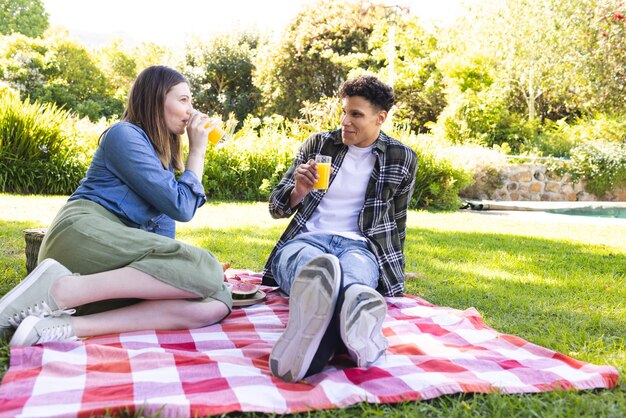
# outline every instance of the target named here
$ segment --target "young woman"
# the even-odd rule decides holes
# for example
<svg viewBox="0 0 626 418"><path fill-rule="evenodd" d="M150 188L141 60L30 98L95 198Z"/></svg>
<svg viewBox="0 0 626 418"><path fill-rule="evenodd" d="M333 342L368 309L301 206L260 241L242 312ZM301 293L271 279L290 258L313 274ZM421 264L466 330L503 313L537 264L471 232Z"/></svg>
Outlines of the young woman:
<svg viewBox="0 0 626 418"><path fill-rule="evenodd" d="M130 92L126 109L121 120L103 133L86 176L53 221L40 247L38 268L0 300L0 336L7 337L15 330L10 345L31 345L48 341L149 329L185 329L202 327L220 321L230 313L232 298L224 285L222 267L212 253L175 240L175 221L188 221L206 201L202 180L208 133L215 127L208 117L194 110L188 81L175 70L162 66L154 66L146 69L138 76ZM186 131L189 139L189 155L183 165L180 136ZM175 170L183 172L177 179Z"/></svg>

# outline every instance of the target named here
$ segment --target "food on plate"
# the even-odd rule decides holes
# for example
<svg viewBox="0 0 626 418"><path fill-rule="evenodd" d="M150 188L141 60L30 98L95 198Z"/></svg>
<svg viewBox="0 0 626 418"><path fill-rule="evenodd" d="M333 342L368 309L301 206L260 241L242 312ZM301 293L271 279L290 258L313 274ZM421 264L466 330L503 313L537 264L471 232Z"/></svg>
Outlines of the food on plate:
<svg viewBox="0 0 626 418"><path fill-rule="evenodd" d="M253 284L244 282L233 283L232 291L232 295L233 299L246 299L253 298L254 296L260 288L260 285Z"/></svg>

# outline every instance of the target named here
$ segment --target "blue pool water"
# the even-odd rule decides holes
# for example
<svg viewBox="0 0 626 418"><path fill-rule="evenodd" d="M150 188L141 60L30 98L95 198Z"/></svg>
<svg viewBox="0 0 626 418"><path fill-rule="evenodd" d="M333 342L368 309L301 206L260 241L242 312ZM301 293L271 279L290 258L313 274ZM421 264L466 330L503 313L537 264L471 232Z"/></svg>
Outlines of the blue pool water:
<svg viewBox="0 0 626 418"><path fill-rule="evenodd" d="M557 209L549 209L544 211L548 213L571 215L582 216L596 217L619 218L626 219L626 208L616 207L610 208L612 207L603 208L605 207L594 208L589 207L585 208Z"/></svg>

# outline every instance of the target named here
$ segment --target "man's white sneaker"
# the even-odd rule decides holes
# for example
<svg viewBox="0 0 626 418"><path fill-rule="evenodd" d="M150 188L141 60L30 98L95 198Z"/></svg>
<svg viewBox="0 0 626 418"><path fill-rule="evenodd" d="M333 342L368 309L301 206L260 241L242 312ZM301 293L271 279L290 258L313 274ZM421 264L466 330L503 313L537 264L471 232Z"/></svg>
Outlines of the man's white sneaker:
<svg viewBox="0 0 626 418"><path fill-rule="evenodd" d="M388 342L382 332L382 325L387 312L386 300L376 290L362 284L351 284L345 288L343 303L340 310L339 319L340 335L351 357L359 367L367 368L378 360L388 347Z"/></svg>
<svg viewBox="0 0 626 418"><path fill-rule="evenodd" d="M316 257L303 266L292 284L289 302L289 317L287 326L284 332L275 344L270 355L269 362L271 373L275 376L287 382L297 382L305 376L317 352L323 337L333 317L341 282L341 272L339 262L335 256L327 254ZM329 350L320 350L319 355L325 355ZM325 358L324 363L329 360Z"/></svg>

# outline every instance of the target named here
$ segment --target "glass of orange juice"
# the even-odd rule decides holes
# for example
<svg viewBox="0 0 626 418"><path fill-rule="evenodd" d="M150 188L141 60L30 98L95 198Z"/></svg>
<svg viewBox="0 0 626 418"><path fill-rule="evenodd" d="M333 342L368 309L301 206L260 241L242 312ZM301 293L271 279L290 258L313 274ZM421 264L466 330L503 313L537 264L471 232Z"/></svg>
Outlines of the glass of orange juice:
<svg viewBox="0 0 626 418"><path fill-rule="evenodd" d="M316 181L313 186L314 189L319 189L324 190L328 189L329 185L330 172L332 157L318 154L315 159L317 166L317 173L319 174L319 178Z"/></svg>
<svg viewBox="0 0 626 418"><path fill-rule="evenodd" d="M225 132L221 127L220 125L216 125L213 130L209 132L208 136L208 140L211 144L216 145L225 137ZM210 122L205 125L205 128L208 128L211 124L213 122Z"/></svg>

